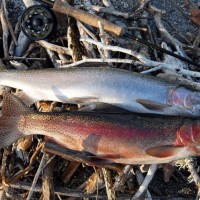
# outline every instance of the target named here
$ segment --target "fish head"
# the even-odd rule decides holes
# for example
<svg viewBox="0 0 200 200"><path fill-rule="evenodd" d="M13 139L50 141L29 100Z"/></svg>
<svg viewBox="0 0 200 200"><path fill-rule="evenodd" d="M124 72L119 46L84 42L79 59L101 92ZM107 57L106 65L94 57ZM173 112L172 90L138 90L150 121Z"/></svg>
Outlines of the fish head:
<svg viewBox="0 0 200 200"><path fill-rule="evenodd" d="M169 92L169 96L168 100L171 105L174 105L183 108L183 109L192 111L200 114L200 92L195 92L185 88L181 87L179 88L174 89L176 90L171 90L170 94Z"/></svg>
<svg viewBox="0 0 200 200"><path fill-rule="evenodd" d="M200 123L196 122L198 123L193 122L193 123L184 124L179 130L177 134L177 139L176 141L177 145L184 146L190 145L191 144L195 144L200 145Z"/></svg>
<svg viewBox="0 0 200 200"><path fill-rule="evenodd" d="M183 125L179 130L177 133L176 144L176 145L181 146L186 146L189 148L187 149L191 151L195 154L193 155L200 155L200 123L196 122L197 123L193 122L193 123Z"/></svg>

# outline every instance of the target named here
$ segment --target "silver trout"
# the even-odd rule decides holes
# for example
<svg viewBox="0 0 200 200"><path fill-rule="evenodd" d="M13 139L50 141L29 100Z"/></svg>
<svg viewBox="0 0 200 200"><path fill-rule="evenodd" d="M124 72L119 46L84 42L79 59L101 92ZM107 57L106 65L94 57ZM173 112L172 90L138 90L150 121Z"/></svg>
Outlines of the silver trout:
<svg viewBox="0 0 200 200"><path fill-rule="evenodd" d="M65 147L75 151L86 152L93 155L91 159L98 158L103 159L105 163L144 164L165 163L192 156L200 155L200 125L199 121L192 121L184 118L176 117L169 117L165 118L155 117L144 117L131 114L105 114L86 112L87 113L78 112L56 113L40 113L32 110L23 104L21 100L13 95L6 93L3 98L2 116L0 118L0 146L1 148L11 144L22 137L29 135L39 134L51 137L60 144Z"/></svg>
<svg viewBox="0 0 200 200"><path fill-rule="evenodd" d="M136 73L130 71L105 67L84 67L80 68L51 69L35 70L9 70L0 72L0 85L8 86L22 90L19 95L26 104L30 104L42 100L56 101L58 102L87 104L91 103L100 102L114 105L133 112L162 114L171 115L196 116L200 116L200 92L192 91L177 84L154 77Z"/></svg>

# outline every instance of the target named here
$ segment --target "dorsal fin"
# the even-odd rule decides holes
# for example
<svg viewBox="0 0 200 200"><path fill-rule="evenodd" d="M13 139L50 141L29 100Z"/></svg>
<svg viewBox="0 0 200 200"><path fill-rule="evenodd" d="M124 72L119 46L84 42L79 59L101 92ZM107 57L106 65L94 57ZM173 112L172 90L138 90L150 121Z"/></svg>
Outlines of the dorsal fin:
<svg viewBox="0 0 200 200"><path fill-rule="evenodd" d="M19 98L10 93L6 92L4 92L3 95L3 102L2 111L2 115L8 115L6 116L10 115L14 116L19 115L23 113L23 114L32 112Z"/></svg>

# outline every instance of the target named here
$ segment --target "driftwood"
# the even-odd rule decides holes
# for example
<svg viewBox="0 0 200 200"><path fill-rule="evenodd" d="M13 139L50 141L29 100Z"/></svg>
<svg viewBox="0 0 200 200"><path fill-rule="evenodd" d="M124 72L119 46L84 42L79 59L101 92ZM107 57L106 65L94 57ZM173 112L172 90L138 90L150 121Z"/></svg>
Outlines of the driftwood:
<svg viewBox="0 0 200 200"><path fill-rule="evenodd" d="M49 142L45 142L44 146L43 147L43 151L49 153L53 154L58 155L68 160L84 163L90 163L90 158L87 154L70 150ZM122 167L123 169L122 165L118 164L114 164L110 165L104 165L106 168L115 170L116 171L121 171Z"/></svg>
<svg viewBox="0 0 200 200"><path fill-rule="evenodd" d="M96 194L86 194L82 191L74 189L70 189L65 187L66 188L62 187L64 188L55 187L55 194L61 195L67 197L71 196L71 197L88 198L96 198ZM10 184L10 187L18 189L28 190L29 192L30 188L30 185L20 182L17 184ZM125 200L130 200L131 195L119 195L118 197ZM36 185L36 187L34 189L35 192L37 192L41 193L42 191L41 187L40 185ZM107 195L105 194L101 195L100 193L98 196L98 199L106 199L107 197Z"/></svg>
<svg viewBox="0 0 200 200"><path fill-rule="evenodd" d="M54 4L53 9L57 12L64 14L66 14L72 17L74 17L78 20L90 25L98 28L98 21L101 21L104 25L105 30L106 30L112 33L117 35L121 35L123 31L123 27L118 26L103 19L95 15L90 14L83 11L79 9L75 8L71 6L67 3L60 0L56 0L56 1Z"/></svg>

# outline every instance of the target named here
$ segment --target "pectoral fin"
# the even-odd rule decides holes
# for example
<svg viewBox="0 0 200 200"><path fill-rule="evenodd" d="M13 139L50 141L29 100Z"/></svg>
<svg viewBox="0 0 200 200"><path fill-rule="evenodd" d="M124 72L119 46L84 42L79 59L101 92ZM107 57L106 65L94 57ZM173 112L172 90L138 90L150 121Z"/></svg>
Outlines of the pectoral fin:
<svg viewBox="0 0 200 200"><path fill-rule="evenodd" d="M167 108L171 106L169 105L163 104L149 100L141 99L136 99L136 102L140 104L144 107L150 110L159 111L163 111Z"/></svg>
<svg viewBox="0 0 200 200"><path fill-rule="evenodd" d="M173 146L171 145L168 145L164 146L159 146L147 149L146 152L149 155L154 157L163 158L174 156L178 154L184 147Z"/></svg>
<svg viewBox="0 0 200 200"><path fill-rule="evenodd" d="M89 96L85 97L74 97L69 99L70 101L82 104L83 103L84 104L98 102L98 98L93 96Z"/></svg>

